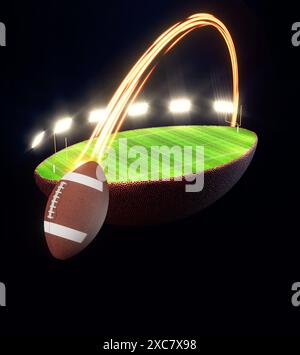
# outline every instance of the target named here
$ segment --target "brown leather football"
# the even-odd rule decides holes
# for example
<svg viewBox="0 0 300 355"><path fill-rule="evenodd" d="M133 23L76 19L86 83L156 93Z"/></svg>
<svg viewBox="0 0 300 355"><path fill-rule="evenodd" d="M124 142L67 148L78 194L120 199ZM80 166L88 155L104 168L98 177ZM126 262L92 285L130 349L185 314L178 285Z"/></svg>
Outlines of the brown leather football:
<svg viewBox="0 0 300 355"><path fill-rule="evenodd" d="M46 240L51 253L55 258L63 260L67 259L77 254L81 251L95 238L102 226L106 217L108 208L109 196L108 185L103 171L98 163L91 161L83 164L73 171L64 175L54 188L49 196L45 211L44 220L44 228Z"/></svg>

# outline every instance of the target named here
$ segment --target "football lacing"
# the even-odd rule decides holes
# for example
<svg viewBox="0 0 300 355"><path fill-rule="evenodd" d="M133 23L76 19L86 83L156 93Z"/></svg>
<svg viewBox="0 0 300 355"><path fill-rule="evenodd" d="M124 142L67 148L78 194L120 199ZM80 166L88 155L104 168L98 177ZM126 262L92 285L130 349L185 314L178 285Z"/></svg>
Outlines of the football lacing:
<svg viewBox="0 0 300 355"><path fill-rule="evenodd" d="M62 194L62 190L64 189L64 185L68 184L67 183L63 181L61 181L56 190L53 196L49 207L48 214L47 218L49 219L53 219L54 218L53 216L55 212L55 209L57 205L58 201L60 197L60 194Z"/></svg>

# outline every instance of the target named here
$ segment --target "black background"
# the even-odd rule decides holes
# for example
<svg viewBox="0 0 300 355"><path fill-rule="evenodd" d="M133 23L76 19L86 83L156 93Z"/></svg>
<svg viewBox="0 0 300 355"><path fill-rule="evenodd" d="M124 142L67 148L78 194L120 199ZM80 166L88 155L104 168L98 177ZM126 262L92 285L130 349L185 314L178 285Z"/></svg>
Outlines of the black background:
<svg viewBox="0 0 300 355"><path fill-rule="evenodd" d="M300 20L300 12L292 2L220 1L174 1L78 1L71 4L64 1L30 2L9 2L9 6L0 5L0 20L7 26L7 47L0 47L1 95L2 166L1 211L5 228L0 239L0 280L7 285L7 307L0 309L1 334L20 335L210 335L290 335L299 333L300 308L294 308L291 303L291 284L300 280L299 269L298 193L297 128L299 120L300 48L291 45L291 24ZM42 148L33 152L28 149L33 134L40 129L50 129L54 118L61 114L69 113L76 116L78 128L69 135L72 142L87 138L92 129L84 123L86 112L96 105L106 103L122 78L151 42L165 29L195 12L211 12L224 21L234 37L239 55L242 102L245 108L244 126L258 133L259 142L256 154L247 172L229 193L208 209L188 219L163 226L136 228L105 226L98 238L78 257L63 263L56 261L49 255L43 238L42 217L46 199L34 184L33 171L37 164L52 152L51 138ZM215 120L209 109L213 95L228 94L230 87L229 63L223 43L211 29L196 33L163 61L142 95L153 103L154 113L146 122L126 123L125 128L165 124L183 124L185 120L174 122L165 112L165 103L172 95L186 93L194 96L200 111L187 119L193 123L206 123Z"/></svg>

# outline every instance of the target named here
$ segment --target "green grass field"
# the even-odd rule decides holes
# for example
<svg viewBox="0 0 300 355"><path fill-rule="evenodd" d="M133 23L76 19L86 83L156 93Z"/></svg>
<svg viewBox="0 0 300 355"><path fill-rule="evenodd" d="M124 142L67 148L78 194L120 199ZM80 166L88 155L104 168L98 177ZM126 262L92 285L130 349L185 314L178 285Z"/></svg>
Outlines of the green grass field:
<svg viewBox="0 0 300 355"><path fill-rule="evenodd" d="M188 167L193 173L197 172L196 155L196 146L204 146L204 170L210 169L229 162L242 156L253 146L256 141L256 136L253 132L240 128L238 132L236 128L221 126L171 126L167 127L148 128L119 132L112 144L112 148L115 150L117 163L115 173L110 173L110 169L105 168L107 178L108 182L125 181L140 181L149 180L151 166L159 174L159 178L164 178L182 176L183 167L178 165L181 159L185 160ZM86 143L85 140L60 151L48 158L37 167L37 171L40 176L52 180L59 180L65 173L74 169L76 160ZM157 162L149 158L152 146L160 147L165 146L169 147L178 146L183 149L184 145L193 147L193 152L189 160L184 154L171 156L171 166L169 170L162 158L163 154L159 157ZM124 153L124 147L119 146L120 138L127 138L127 146L133 157L124 162L118 158L120 154ZM88 162L94 145L93 143L87 153L85 159ZM135 171L132 164L138 160L145 169L139 165ZM130 178L123 174L130 168ZM107 162L113 162L113 160L106 159ZM55 173L53 170L53 165L55 165ZM137 148L137 146L143 147L145 148Z"/></svg>

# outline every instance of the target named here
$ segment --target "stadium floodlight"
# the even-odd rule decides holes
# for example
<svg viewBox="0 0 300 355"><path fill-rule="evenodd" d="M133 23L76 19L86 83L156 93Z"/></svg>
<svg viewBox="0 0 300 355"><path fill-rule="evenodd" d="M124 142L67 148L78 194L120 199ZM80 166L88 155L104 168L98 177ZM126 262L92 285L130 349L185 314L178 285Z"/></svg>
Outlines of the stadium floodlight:
<svg viewBox="0 0 300 355"><path fill-rule="evenodd" d="M104 122L107 116L107 110L104 108L100 109L98 109L91 111L89 115L88 120L91 123L95 123Z"/></svg>
<svg viewBox="0 0 300 355"><path fill-rule="evenodd" d="M57 121L54 127L54 134L59 134L64 132L70 129L70 128L72 124L72 118L68 117L66 117Z"/></svg>
<svg viewBox="0 0 300 355"><path fill-rule="evenodd" d="M34 138L32 142L31 147L32 149L36 148L39 144L40 145L44 137L45 133L45 131L41 131L43 132L38 133Z"/></svg>
<svg viewBox="0 0 300 355"><path fill-rule="evenodd" d="M213 107L214 105L214 110L219 113L221 113L228 114L233 113L234 108L233 103L234 102L222 100L217 100L216 102L215 100Z"/></svg>
<svg viewBox="0 0 300 355"><path fill-rule="evenodd" d="M128 111L128 115L132 117L141 116L147 114L147 113L149 110L149 104L146 102L136 102L138 103L131 104L129 107Z"/></svg>
<svg viewBox="0 0 300 355"><path fill-rule="evenodd" d="M57 149L56 142L56 134L64 133L70 129L72 124L72 118L70 117L65 117L60 119L55 123L53 132L54 146L54 150L56 154ZM67 148L67 137L65 137L65 148ZM67 156L67 151L66 154Z"/></svg>
<svg viewBox="0 0 300 355"><path fill-rule="evenodd" d="M178 99L175 99L170 101L169 106L169 111L175 114L178 114L187 113L191 111L192 104L190 100L186 98L182 98Z"/></svg>

